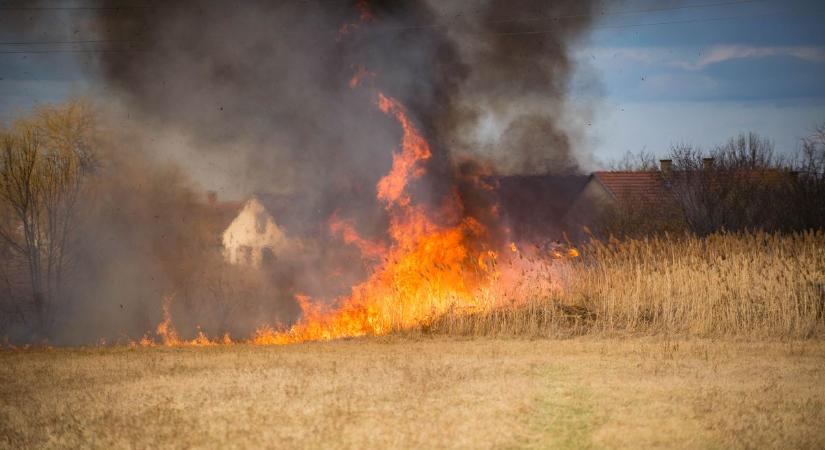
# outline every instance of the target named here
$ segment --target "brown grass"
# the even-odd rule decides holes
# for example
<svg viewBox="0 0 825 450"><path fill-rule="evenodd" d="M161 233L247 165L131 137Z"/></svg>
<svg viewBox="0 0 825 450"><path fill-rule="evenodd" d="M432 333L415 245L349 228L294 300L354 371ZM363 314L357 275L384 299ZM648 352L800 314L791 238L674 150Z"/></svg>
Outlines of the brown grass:
<svg viewBox="0 0 825 450"><path fill-rule="evenodd" d="M472 314L455 313L442 316L423 327L428 331L452 335L516 335L549 336L591 333L605 335L645 333L691 336L737 336L787 338L809 338L822 335L825 328L825 232L790 235L766 234L718 234L703 239L695 237L663 237L605 243L594 242L582 248L582 258L558 262L532 279L528 275L519 287L513 306L492 308L487 312ZM560 289L546 290L546 277L554 278Z"/></svg>
<svg viewBox="0 0 825 450"><path fill-rule="evenodd" d="M825 379L825 345L822 341L762 342L674 341L651 337L620 340L581 338L569 340L533 340L367 339L277 347L223 346L204 348L107 348L0 351L0 448L589 448L823 448L825 442Z"/></svg>
<svg viewBox="0 0 825 450"><path fill-rule="evenodd" d="M187 348L0 349L0 448L366 448L825 448L825 348L823 314L825 298L825 233L786 236L761 234L651 239L588 245L580 258L547 264L530 260L515 269L540 267L534 273L524 272L506 297L495 298L499 306L480 313L452 312L421 325L428 334L500 336L463 341L440 337L423 337L419 331L397 336L267 347L233 345ZM568 339L511 340L505 336L579 336Z"/></svg>

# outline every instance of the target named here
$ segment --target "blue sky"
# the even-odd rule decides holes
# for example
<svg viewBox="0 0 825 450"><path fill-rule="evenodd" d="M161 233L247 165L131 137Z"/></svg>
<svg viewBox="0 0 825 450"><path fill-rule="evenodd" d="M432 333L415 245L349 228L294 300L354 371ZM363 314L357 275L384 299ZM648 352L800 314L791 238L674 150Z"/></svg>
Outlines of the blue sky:
<svg viewBox="0 0 825 450"><path fill-rule="evenodd" d="M588 118L587 137L581 144L592 150L596 167L621 157L626 152L647 151L661 156L673 143L689 143L708 148L740 132L755 131L773 139L779 151L795 151L800 138L809 134L814 126L825 121L825 2L812 0L764 1L708 0L669 1L629 0L606 2L593 29L572 51L580 67L576 74L571 101L594 98L594 117ZM87 75L95 60L92 54L36 54L2 53L30 48L12 44L0 46L0 121L7 121L36 102L58 101L72 94L82 94L96 85ZM25 14L47 14L42 12L0 11L0 42L75 39L65 12L47 12L55 16L45 29L8 26L25 22Z"/></svg>
<svg viewBox="0 0 825 450"><path fill-rule="evenodd" d="M588 135L597 160L604 161L618 158L626 152L644 151L660 155L673 143L688 143L709 148L740 132L754 131L774 139L778 151L796 151L800 137L808 135L816 124L825 121L825 1L758 1L692 0L683 2L626 1L609 5L590 36L578 45L574 53L581 66L579 78L594 71L600 88L597 111Z"/></svg>

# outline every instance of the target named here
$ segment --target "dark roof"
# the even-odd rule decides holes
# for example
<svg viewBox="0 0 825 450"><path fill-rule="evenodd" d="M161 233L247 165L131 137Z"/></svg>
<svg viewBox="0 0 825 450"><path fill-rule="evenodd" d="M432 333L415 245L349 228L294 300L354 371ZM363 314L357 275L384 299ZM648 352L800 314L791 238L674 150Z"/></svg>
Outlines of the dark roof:
<svg viewBox="0 0 825 450"><path fill-rule="evenodd" d="M297 195L257 193L251 198L256 199L267 211L273 218L276 224L284 230L288 235L302 237L316 233L323 225L331 213L310 203L305 199Z"/></svg>
<svg viewBox="0 0 825 450"><path fill-rule="evenodd" d="M587 175L552 175L524 175L502 176L497 179L499 198L504 208L515 206L535 215L538 207L555 217L559 217L565 213L578 194L582 190L589 178Z"/></svg>
<svg viewBox="0 0 825 450"><path fill-rule="evenodd" d="M495 181L499 205L516 239L528 239L556 234L562 227L562 220L572 204L588 181L589 176L580 174L560 175L546 174L544 175L518 175L497 177Z"/></svg>
<svg viewBox="0 0 825 450"><path fill-rule="evenodd" d="M221 232L226 229L237 216L242 208L243 204L242 202L232 201L225 201L223 202L216 202L207 205L207 211L213 221L214 227Z"/></svg>

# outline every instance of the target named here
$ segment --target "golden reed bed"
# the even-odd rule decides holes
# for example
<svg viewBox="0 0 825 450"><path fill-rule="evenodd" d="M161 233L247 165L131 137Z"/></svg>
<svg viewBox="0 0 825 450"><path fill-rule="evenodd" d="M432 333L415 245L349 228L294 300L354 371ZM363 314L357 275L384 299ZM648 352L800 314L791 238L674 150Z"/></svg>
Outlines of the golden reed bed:
<svg viewBox="0 0 825 450"><path fill-rule="evenodd" d="M593 242L582 248L580 258L559 261L539 276L526 275L510 306L493 308L485 312L467 314L461 311L444 314L423 327L426 331L451 335L514 335L551 336L590 333L657 333L697 336L740 336L786 338L808 338L822 336L825 329L825 232L810 232L790 235L758 233L740 234L718 234L703 238L687 236L666 236L627 241ZM546 277L555 278L556 289L548 290Z"/></svg>

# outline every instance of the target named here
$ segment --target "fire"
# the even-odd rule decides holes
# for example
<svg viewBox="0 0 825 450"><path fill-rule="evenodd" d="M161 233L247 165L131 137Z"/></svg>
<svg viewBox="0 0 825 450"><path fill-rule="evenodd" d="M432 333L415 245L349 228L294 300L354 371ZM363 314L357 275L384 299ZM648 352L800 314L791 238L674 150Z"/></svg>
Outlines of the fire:
<svg viewBox="0 0 825 450"><path fill-rule="evenodd" d="M174 295L169 295L164 297L162 305L163 319L157 326L155 332L160 341L160 345L169 347L196 346L200 347L221 344L228 345L233 343L228 333L224 334L223 339L219 342L210 340L206 334L199 330L195 338L188 341L181 339L173 325L171 312L170 310ZM147 332L138 342L133 341L129 342L129 347L151 347L157 345L156 341L151 338Z"/></svg>
<svg viewBox="0 0 825 450"><path fill-rule="evenodd" d="M359 14L359 23L345 23L339 28L336 40L340 42L344 36L360 28L360 24L372 22L376 19L367 0L357 0L359 1L355 4Z"/></svg>
<svg viewBox="0 0 825 450"><path fill-rule="evenodd" d="M164 298L162 307L163 313L163 321L157 326L156 331L157 335L162 339L163 345L168 346L179 346L181 342L176 331L172 325L172 320L170 310L170 306L173 296L168 296Z"/></svg>
<svg viewBox="0 0 825 450"><path fill-rule="evenodd" d="M354 74L350 80L349 84L350 88L355 88L361 85L365 80L374 78L376 75L375 73L368 70L363 66L358 65L356 68Z"/></svg>
<svg viewBox="0 0 825 450"><path fill-rule="evenodd" d="M478 311L499 306L498 300L513 306L513 289L521 285L525 274L536 269L530 248L493 239L494 235L509 236L509 229L489 230L485 224L498 219L499 206L491 201L483 209L485 218L474 217L465 211L459 188L455 187L437 203L418 204L410 186L426 175L427 164L434 157L430 146L400 101L378 92L376 106L400 125L402 133L399 149L393 153L391 168L376 184L376 199L385 209L389 217L388 242L376 241L361 237L354 224L333 214L328 223L330 233L340 236L343 242L358 249L364 261L373 264L369 278L351 288L349 295L338 299L333 303L319 302L302 293L294 296L301 310L300 319L287 329L263 324L247 342L260 345L279 345L299 342L385 334L395 330L427 325L429 321L450 311ZM222 339L211 340L200 329L193 340L182 340L173 326L170 306L173 296L166 296L163 302L163 319L157 326L154 340L148 333L131 346L204 346L235 343L227 332ZM339 29L337 41L375 19L367 0L358 0L359 23L346 23ZM495 186L481 167L468 178L464 172L456 173L479 191L494 192ZM352 66L354 73L349 82L350 88L356 88L377 76L363 66ZM557 247L549 253L555 258L565 257ZM570 257L580 256L576 248L569 248L566 253ZM542 276L543 283L551 284L550 277ZM501 265L500 257L510 263Z"/></svg>
<svg viewBox="0 0 825 450"><path fill-rule="evenodd" d="M394 153L391 171L377 183L377 199L383 203L390 216L390 246L386 248L362 239L350 226L334 218L330 227L341 234L345 242L355 245L366 256L383 255L381 261L367 280L353 287L350 296L338 300L336 306L329 308L320 306L304 295L295 296L302 310L302 318L286 332L277 332L268 327L259 329L252 342L259 344L279 344L312 340L328 340L342 337L385 334L392 330L420 325L453 307L479 308L485 300L479 292L495 278L494 268L497 254L486 248L474 254L471 243L485 242L487 230L475 219L467 217L454 226L437 225L423 207L414 203L408 188L411 182L424 175L426 162L432 154L429 144L421 135L401 104L389 97L379 93L378 106L385 114L392 115L401 126L403 132L400 151ZM450 195L439 210L459 215L455 210L461 207L459 199Z"/></svg>
<svg viewBox="0 0 825 450"><path fill-rule="evenodd" d="M394 153L390 170L376 185L376 199L382 203L390 218L389 245L360 237L353 224L333 214L328 224L331 233L339 235L344 242L357 248L365 260L375 264L368 279L351 288L350 294L329 305L301 294L294 296L302 312L300 320L286 330L266 325L259 328L249 342L260 345L279 345L308 341L383 334L396 330L423 326L436 317L449 311L478 311L498 306L497 299L513 298L512 291L520 285L525 274L536 270L528 248L520 249L515 242L501 245L509 263L500 270L500 254L491 244L491 231L474 217L464 217L462 200L456 188L444 198L438 208L427 208L417 203L409 188L418 179L425 175L427 162L432 156L432 151L403 106L396 100L379 93L376 101L380 110L397 121L403 131L399 150ZM201 331L190 341L182 340L173 326L170 306L174 295L163 300L163 319L156 329L156 335L163 346L204 346L234 343L227 333L219 340L211 340ZM552 258L579 257L578 249L555 242L550 252ZM132 346L157 346L148 334ZM549 290L555 288L549 276L541 276ZM483 179L476 182L484 189Z"/></svg>
<svg viewBox="0 0 825 450"><path fill-rule="evenodd" d="M377 186L378 199L384 201L389 205L399 204L405 207L411 201L405 190L410 180L422 176L425 170L421 164L432 156L428 143L419 134L399 103L395 100L379 94L379 108L386 114L394 114L403 129L402 152L394 154L392 167L390 172L380 180Z"/></svg>
<svg viewBox="0 0 825 450"><path fill-rule="evenodd" d="M373 242L369 240L362 238L351 224L340 219L334 214L329 221L329 229L332 234L340 234L345 243L356 246L364 257L368 259L377 259L386 255L387 250L381 243Z"/></svg>

